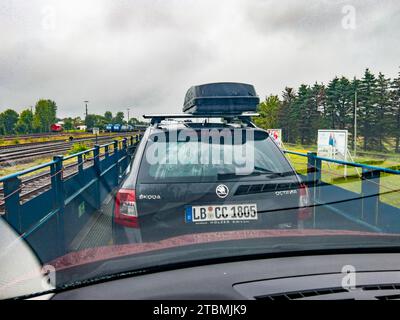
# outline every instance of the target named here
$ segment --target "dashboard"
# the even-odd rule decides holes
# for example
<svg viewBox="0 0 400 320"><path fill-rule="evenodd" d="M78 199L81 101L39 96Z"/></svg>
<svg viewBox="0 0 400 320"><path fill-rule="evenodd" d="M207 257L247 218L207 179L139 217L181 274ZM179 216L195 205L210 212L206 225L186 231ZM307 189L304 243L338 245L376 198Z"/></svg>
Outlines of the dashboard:
<svg viewBox="0 0 400 320"><path fill-rule="evenodd" d="M333 299L344 300L367 299L392 300L400 299L400 254L390 253L377 253L373 254L350 254L303 256L263 259L224 263L186 268L142 275L100 283L55 294L51 299L62 300L106 299L185 300L251 300L255 299L272 300L318 300Z"/></svg>

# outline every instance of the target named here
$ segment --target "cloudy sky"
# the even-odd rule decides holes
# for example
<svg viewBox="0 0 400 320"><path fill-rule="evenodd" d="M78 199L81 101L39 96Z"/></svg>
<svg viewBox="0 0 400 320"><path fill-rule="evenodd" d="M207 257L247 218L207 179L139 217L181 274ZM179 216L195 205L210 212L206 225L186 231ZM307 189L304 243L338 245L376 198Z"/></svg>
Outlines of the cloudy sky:
<svg viewBox="0 0 400 320"><path fill-rule="evenodd" d="M89 112L96 113L131 109L131 115L139 116L144 113L181 111L184 94L191 85L211 82L228 81L253 83L262 98L271 93L279 94L285 86L297 86L302 83L326 82L336 75L361 76L365 68L369 67L375 72L381 71L391 77L396 76L400 65L400 2L396 0L356 1L300 0L242 0L0 0L0 111L9 107L19 110L32 105L41 97L55 100L59 108L58 116L83 116L84 108L83 100L89 100Z"/></svg>

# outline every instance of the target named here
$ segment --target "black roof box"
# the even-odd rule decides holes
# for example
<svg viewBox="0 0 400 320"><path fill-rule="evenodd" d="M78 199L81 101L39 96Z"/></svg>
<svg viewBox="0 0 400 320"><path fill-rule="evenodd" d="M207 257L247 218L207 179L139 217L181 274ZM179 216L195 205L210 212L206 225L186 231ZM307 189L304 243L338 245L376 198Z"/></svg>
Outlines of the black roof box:
<svg viewBox="0 0 400 320"><path fill-rule="evenodd" d="M239 83L214 83L194 86L189 89L186 94L184 103L183 112L191 114L239 114L245 112L255 112L260 101L253 86L249 84Z"/></svg>

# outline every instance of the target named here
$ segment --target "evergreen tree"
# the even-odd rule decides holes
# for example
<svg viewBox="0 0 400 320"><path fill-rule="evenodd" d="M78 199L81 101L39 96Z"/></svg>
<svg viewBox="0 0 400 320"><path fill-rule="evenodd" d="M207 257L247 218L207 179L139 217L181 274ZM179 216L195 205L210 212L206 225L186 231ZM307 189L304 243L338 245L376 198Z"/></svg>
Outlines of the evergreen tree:
<svg viewBox="0 0 400 320"><path fill-rule="evenodd" d="M382 152L382 151L386 151L384 147L384 143L385 138L389 135L390 131L391 115L390 90L389 92L390 84L391 80L386 78L382 73L379 73L377 81L377 104L375 112L376 113L375 118L376 118L375 125L375 136L378 140L378 150Z"/></svg>
<svg viewBox="0 0 400 320"><path fill-rule="evenodd" d="M325 86L322 84L315 83L311 89L312 91L312 95L311 99L312 103L311 115L311 119L312 133L311 138L313 143L317 143L317 139L318 129L325 127L324 126L324 121L323 114L326 108L326 101Z"/></svg>
<svg viewBox="0 0 400 320"><path fill-rule="evenodd" d="M340 92L339 91L339 79L340 78L336 77L328 84L326 91L326 106L325 115L326 123L328 124L329 128L334 130L339 128L338 127L338 108Z"/></svg>
<svg viewBox="0 0 400 320"><path fill-rule="evenodd" d="M293 104L296 98L296 94L293 88L286 87L282 94L282 101L279 109L277 113L277 123L278 121L277 127L282 128L283 140L291 143L295 143L297 138L297 127L296 129L297 122L295 118L293 111Z"/></svg>
<svg viewBox="0 0 400 320"><path fill-rule="evenodd" d="M351 125L352 112L353 100L353 92L352 88L351 83L346 77L340 77L342 78L335 77L328 85L326 92L327 106L326 112L325 116L330 120L330 129L348 129Z"/></svg>
<svg viewBox="0 0 400 320"><path fill-rule="evenodd" d="M352 113L351 130L351 137L353 149L355 149L355 143L356 143L354 134L355 132L355 123L356 111L358 117L358 106L359 108L358 100L358 96L360 89L361 83L360 79L359 81L355 76L351 82L351 91L353 96L352 103L352 110L351 115ZM358 123L357 125L357 130L358 128Z"/></svg>
<svg viewBox="0 0 400 320"><path fill-rule="evenodd" d="M394 79L391 85L391 120L392 118L391 127L391 135L395 140L395 151L396 153L400 153L400 73L399 71L398 77Z"/></svg>
<svg viewBox="0 0 400 320"><path fill-rule="evenodd" d="M297 98L294 103L293 113L296 117L297 121L297 128L300 141L301 144L309 144L313 142L313 138L315 134L313 131L313 122L315 119L315 106L313 102L313 94L312 89L308 86L303 84L299 87Z"/></svg>
<svg viewBox="0 0 400 320"><path fill-rule="evenodd" d="M379 140L376 136L376 132L377 128L376 124L377 122L377 80L375 76L367 68L361 81L359 91L359 105L358 112L359 118L360 130L363 137L363 147L364 151L369 150L377 149L379 144Z"/></svg>

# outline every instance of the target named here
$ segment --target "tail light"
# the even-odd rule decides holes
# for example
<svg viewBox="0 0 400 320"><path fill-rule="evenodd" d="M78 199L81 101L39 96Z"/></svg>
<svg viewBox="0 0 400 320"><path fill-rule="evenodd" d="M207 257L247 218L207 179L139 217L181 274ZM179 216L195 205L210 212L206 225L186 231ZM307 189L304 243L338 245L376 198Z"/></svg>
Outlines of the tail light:
<svg viewBox="0 0 400 320"><path fill-rule="evenodd" d="M135 190L127 189L120 189L117 194L116 198L114 214L114 222L118 224L133 228L138 228L138 218L136 202Z"/></svg>
<svg viewBox="0 0 400 320"><path fill-rule="evenodd" d="M303 221L301 220L306 220L312 217L312 208L309 206L311 205L309 193L307 186L303 184L300 185L299 194L299 205L298 220Z"/></svg>

